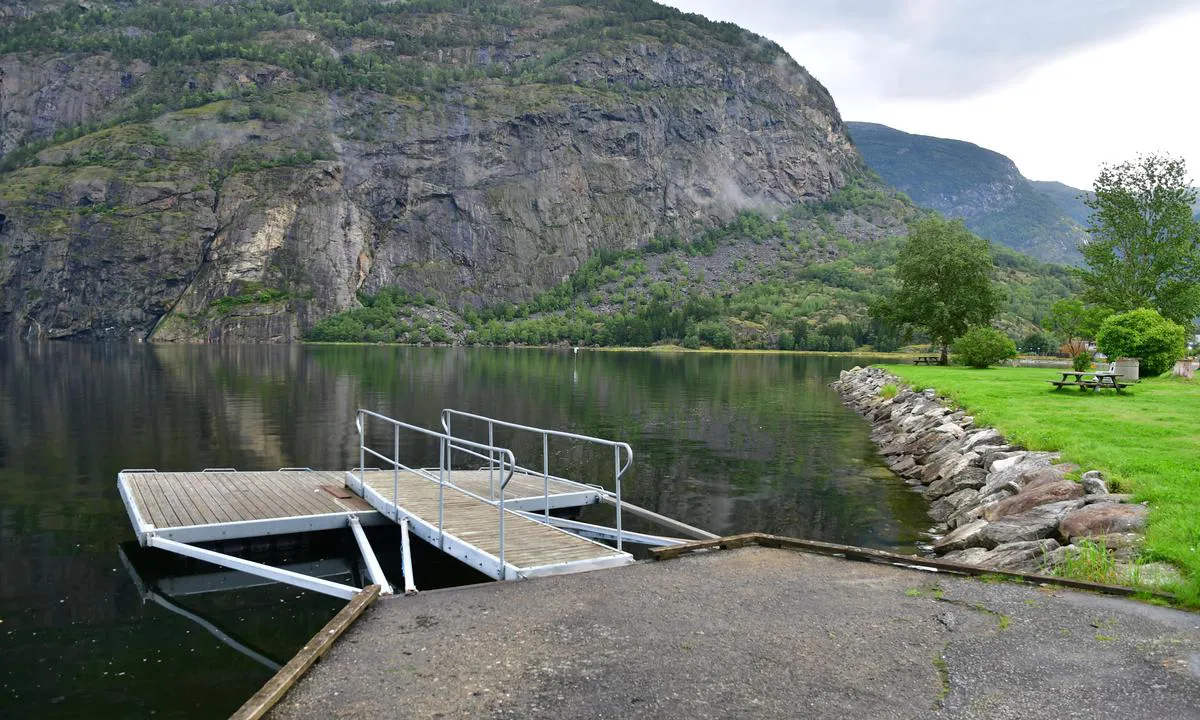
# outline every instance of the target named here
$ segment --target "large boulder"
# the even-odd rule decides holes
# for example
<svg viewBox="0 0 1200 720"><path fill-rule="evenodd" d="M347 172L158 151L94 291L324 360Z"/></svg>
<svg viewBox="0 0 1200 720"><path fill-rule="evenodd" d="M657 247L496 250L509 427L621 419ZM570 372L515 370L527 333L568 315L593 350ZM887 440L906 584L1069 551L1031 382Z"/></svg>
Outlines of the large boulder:
<svg viewBox="0 0 1200 720"><path fill-rule="evenodd" d="M1060 536L1071 540L1118 533L1128 533L1139 532L1144 529L1149 509L1145 506L1138 504L1096 503L1074 510L1063 517L1059 530Z"/></svg>
<svg viewBox="0 0 1200 720"><path fill-rule="evenodd" d="M964 549L947 552L942 558L943 560L968 565L981 565L980 560L988 555L989 551L981 547L972 547Z"/></svg>
<svg viewBox="0 0 1200 720"><path fill-rule="evenodd" d="M1087 495L1107 495L1109 491L1108 487L1099 471L1090 471L1083 474L1081 480L1081 484L1084 490Z"/></svg>
<svg viewBox="0 0 1200 720"><path fill-rule="evenodd" d="M910 473L913 469L917 467L912 455L900 455L888 458L887 463L892 471L898 474L903 475Z"/></svg>
<svg viewBox="0 0 1200 720"><path fill-rule="evenodd" d="M935 501L930 508L929 513L932 518L939 522L945 522L950 517L959 511L972 506L978 499L979 495L977 490L967 488L960 490Z"/></svg>
<svg viewBox="0 0 1200 720"><path fill-rule="evenodd" d="M976 562L981 566L1025 572L1039 572L1045 567L1048 555L1059 547L1059 543L1050 537L1045 539L1013 542L998 546L979 558Z"/></svg>
<svg viewBox="0 0 1200 720"><path fill-rule="evenodd" d="M984 544L980 537L981 533L988 527L989 523L981 519L961 526L934 542L932 547L937 553L942 554L957 550L961 550L971 547L977 547Z"/></svg>
<svg viewBox="0 0 1200 720"><path fill-rule="evenodd" d="M1046 484L1026 486L1021 492L1000 502L990 513L989 519L993 521L1008 516L1024 513L1038 506L1069 500L1074 500L1082 498L1084 494L1081 486L1073 481L1065 480L1058 480Z"/></svg>
<svg viewBox="0 0 1200 720"><path fill-rule="evenodd" d="M1019 491L1032 481L1045 477L1054 477L1055 472L1060 480L1066 472L1052 469L1049 459L1042 455L1031 453L1022 453L1014 464L1006 465L1000 470L996 469L998 463L994 462L987 478L987 481L980 494L987 495L1007 486Z"/></svg>
<svg viewBox="0 0 1200 720"><path fill-rule="evenodd" d="M962 451L973 450L980 452L984 447L993 446L1001 446L1005 444L1005 439L999 432L993 428L987 428L973 431L965 437L961 444Z"/></svg>
<svg viewBox="0 0 1200 720"><path fill-rule="evenodd" d="M1082 505L1082 500L1069 500L1035 507L1021 514L1008 516L990 523L979 531L978 537L979 543L990 548L1012 542L1038 540L1054 535L1063 516Z"/></svg>
<svg viewBox="0 0 1200 720"><path fill-rule="evenodd" d="M967 455L952 464L946 466L947 470L957 467L957 472L947 475L931 484L926 493L927 498L934 500L967 488L978 490L982 486L985 475L981 468L976 468L969 465L971 456Z"/></svg>

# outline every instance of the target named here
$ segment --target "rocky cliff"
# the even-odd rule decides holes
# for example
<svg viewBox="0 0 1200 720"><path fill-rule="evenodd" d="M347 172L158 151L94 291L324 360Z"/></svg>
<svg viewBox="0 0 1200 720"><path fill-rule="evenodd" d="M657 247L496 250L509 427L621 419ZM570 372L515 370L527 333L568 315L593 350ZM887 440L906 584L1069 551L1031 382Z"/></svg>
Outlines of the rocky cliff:
<svg viewBox="0 0 1200 720"><path fill-rule="evenodd" d="M127 337L164 341L291 341L321 318L355 305L357 292L395 286L432 295L452 309L525 299L559 283L600 249L628 249L662 236L688 235L731 220L740 210L776 208L828 197L862 169L827 90L777 47L757 36L640 0L511 2L218 2L177 1L51 5L39 14L28 3L3 2L0 19L0 337Z"/></svg>
<svg viewBox="0 0 1200 720"><path fill-rule="evenodd" d="M917 204L963 220L969 229L983 237L1048 262L1079 264L1082 259L1076 247L1088 237L1079 221L1081 202L1071 197L1080 193L1058 183L1035 183L1024 177L1012 160L998 153L967 142L906 133L880 124L863 122L847 122L855 143L870 167L888 183L907 194Z"/></svg>

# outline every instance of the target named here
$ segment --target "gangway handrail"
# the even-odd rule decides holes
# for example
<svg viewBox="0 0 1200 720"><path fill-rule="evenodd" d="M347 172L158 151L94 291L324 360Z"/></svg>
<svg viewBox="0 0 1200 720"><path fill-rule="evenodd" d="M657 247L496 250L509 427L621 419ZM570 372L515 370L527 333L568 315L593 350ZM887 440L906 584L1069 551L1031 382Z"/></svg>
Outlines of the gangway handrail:
<svg viewBox="0 0 1200 720"><path fill-rule="evenodd" d="M359 436L359 463L358 470L360 483L365 489L366 455L370 454L391 466L393 471L393 490L392 503L398 510L399 473L401 469L438 483L438 545L444 550L444 498L446 484L454 487L451 481L451 451L456 450L487 459L493 464L497 462L500 476L499 527L499 538L498 559L501 579L506 579L505 555L505 524L506 512L503 490L512 478L516 464L514 454L510 449L469 440L408 423L368 410L360 408L356 413L355 423ZM438 476L434 477L428 470L408 466L400 461L399 433L402 428L438 440L439 446ZM393 425L393 455L388 457L367 446L366 441L366 418L374 418ZM476 452L470 448L485 451L487 455Z"/></svg>
<svg viewBox="0 0 1200 720"><path fill-rule="evenodd" d="M615 499L617 549L623 551L621 479L633 462L633 450L628 443L571 432L535 427L450 408L444 408L441 413L441 423L446 435L452 437L454 441L471 442L452 434L451 419L456 416L487 423L489 444L494 441L494 427L498 426L541 435L543 464L542 476L544 481L544 516L548 518L550 514L549 481L552 477L549 472L549 437L555 437L586 442L614 448L614 491L610 493ZM501 485L499 497L503 504L503 490L516 468L534 475L539 473L515 465L510 467L508 476ZM622 450L625 454L625 461L622 465ZM494 462L489 458L489 471Z"/></svg>

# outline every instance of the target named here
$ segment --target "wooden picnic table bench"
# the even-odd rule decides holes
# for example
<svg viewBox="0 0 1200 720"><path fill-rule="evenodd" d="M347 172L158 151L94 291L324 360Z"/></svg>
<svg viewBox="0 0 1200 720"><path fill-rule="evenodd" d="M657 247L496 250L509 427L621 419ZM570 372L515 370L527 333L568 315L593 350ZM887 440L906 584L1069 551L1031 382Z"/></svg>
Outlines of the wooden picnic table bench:
<svg viewBox="0 0 1200 720"><path fill-rule="evenodd" d="M923 364L930 365L935 365L940 363L940 356L936 355L925 355L916 357L913 361L915 365L919 365Z"/></svg>
<svg viewBox="0 0 1200 720"><path fill-rule="evenodd" d="M1128 387L1129 383L1120 382L1121 375L1115 371L1115 366L1111 364L1108 371L1061 371L1062 379L1058 381L1048 381L1055 386L1055 390L1065 387L1077 387L1081 390L1091 389L1095 392L1101 389L1111 388L1119 393L1121 389Z"/></svg>

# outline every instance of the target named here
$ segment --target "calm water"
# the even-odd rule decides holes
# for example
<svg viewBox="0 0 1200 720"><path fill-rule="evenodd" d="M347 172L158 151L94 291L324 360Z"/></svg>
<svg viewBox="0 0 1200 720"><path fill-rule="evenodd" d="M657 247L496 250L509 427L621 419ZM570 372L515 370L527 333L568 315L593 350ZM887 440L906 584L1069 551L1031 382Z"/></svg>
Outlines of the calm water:
<svg viewBox="0 0 1200 720"><path fill-rule="evenodd" d="M668 354L351 347L160 347L59 344L0 346L0 717L226 717L335 612L340 602L279 586L237 587L247 578L137 547L115 485L116 472L129 466L188 471L208 467L267 469L289 466L342 469L355 461L354 410L362 406L433 428L442 407L454 407L528 423L626 440L637 454L623 489L629 501L720 533L756 530L910 552L928 523L922 501L884 468L869 439L867 423L841 406L827 384L856 359L764 355ZM360 581L348 532L285 540L244 549L276 562L320 562L348 582ZM585 452L554 447L552 470L602 482L611 471ZM472 575L448 569L424 551L415 560L419 588L472 581ZM540 464L540 440L497 436L528 466ZM405 443L406 452L435 461L425 445ZM377 546L394 549L394 536L376 532ZM233 588L217 593L200 591L220 581ZM228 635L224 643L196 619Z"/></svg>

